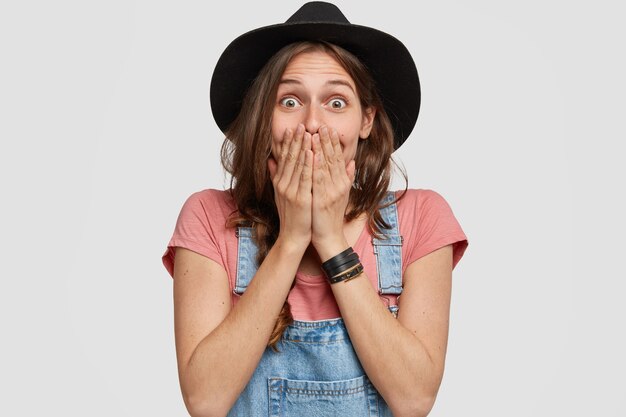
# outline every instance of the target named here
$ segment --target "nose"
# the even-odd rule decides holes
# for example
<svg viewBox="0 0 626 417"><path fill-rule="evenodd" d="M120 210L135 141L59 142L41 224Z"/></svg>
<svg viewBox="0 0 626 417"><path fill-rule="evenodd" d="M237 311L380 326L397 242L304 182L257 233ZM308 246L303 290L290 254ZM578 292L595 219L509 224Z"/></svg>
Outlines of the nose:
<svg viewBox="0 0 626 417"><path fill-rule="evenodd" d="M316 105L307 106L307 110L305 114L305 119L303 123L307 132L311 134L317 133L319 128L323 124L321 108L320 110Z"/></svg>

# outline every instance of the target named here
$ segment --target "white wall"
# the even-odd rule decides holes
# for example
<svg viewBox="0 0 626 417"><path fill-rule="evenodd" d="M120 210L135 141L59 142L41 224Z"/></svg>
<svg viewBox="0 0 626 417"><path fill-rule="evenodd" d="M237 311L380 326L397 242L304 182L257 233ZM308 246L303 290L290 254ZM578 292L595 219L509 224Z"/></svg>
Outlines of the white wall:
<svg viewBox="0 0 626 417"><path fill-rule="evenodd" d="M225 184L217 156L222 136L211 116L208 103L208 81L220 53L234 37L255 27L285 21L301 4L290 1L221 2L218 10L210 2L116 1L14 2L0 6L1 72L0 91L2 283L0 324L3 330L0 365L3 390L0 414L15 416L49 415L90 416L186 415L178 385L173 334L172 281L160 261L182 203L193 191ZM383 2L357 0L337 2L351 22L376 27L402 39L414 55L422 82L422 108L416 130L396 155L406 165L411 187L436 189L448 200L471 243L454 274L449 346L444 380L432 416L622 416L626 414L622 376L626 373L624 321L624 274L618 267L624 246L623 120L626 108L623 11L619 2L541 1L452 1Z"/></svg>

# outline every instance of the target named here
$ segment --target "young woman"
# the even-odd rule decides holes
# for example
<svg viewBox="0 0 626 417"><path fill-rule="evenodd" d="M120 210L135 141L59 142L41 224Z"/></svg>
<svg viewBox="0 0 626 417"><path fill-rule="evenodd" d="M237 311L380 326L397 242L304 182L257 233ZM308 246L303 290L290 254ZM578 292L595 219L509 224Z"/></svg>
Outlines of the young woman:
<svg viewBox="0 0 626 417"><path fill-rule="evenodd" d="M467 239L444 198L434 191L416 188L389 193L391 154L407 139L416 121L420 103L419 79L411 56L402 43L386 33L349 23L336 6L321 2L306 3L285 23L257 29L240 36L225 50L216 67L211 84L212 111L219 127L226 133L221 162L232 178L231 189L223 191L208 189L192 194L184 204L162 261L174 279L175 331L180 384L186 406L192 416L323 416L340 414L348 416L426 416L433 406L443 374L447 342L452 270L467 248Z"/></svg>

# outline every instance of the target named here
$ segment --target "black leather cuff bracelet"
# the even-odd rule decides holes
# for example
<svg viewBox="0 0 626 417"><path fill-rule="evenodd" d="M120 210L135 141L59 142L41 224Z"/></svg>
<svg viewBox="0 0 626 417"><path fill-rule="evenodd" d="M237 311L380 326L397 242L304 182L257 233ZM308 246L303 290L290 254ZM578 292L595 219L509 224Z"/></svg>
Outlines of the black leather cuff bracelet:
<svg viewBox="0 0 626 417"><path fill-rule="evenodd" d="M355 265L359 262L358 254L355 253L351 247L327 260L321 265L323 270L327 277L332 277L350 268Z"/></svg>
<svg viewBox="0 0 626 417"><path fill-rule="evenodd" d="M325 271L326 277L332 277L337 275L357 265L360 261L358 254L352 253L351 255L336 265L331 268L326 267Z"/></svg>
<svg viewBox="0 0 626 417"><path fill-rule="evenodd" d="M327 280L332 284L338 283L344 281L346 282L357 277L357 276L361 275L363 271L363 265L359 262L356 266L349 270L345 272L333 277Z"/></svg>

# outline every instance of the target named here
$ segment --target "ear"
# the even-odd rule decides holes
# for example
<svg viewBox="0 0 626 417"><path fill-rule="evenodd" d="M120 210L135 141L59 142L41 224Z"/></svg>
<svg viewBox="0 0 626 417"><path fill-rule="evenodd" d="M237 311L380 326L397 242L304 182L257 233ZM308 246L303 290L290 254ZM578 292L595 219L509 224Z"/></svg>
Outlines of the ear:
<svg viewBox="0 0 626 417"><path fill-rule="evenodd" d="M362 139L367 139L369 136L372 129L376 113L376 108L371 107L364 109L361 128L358 136Z"/></svg>

